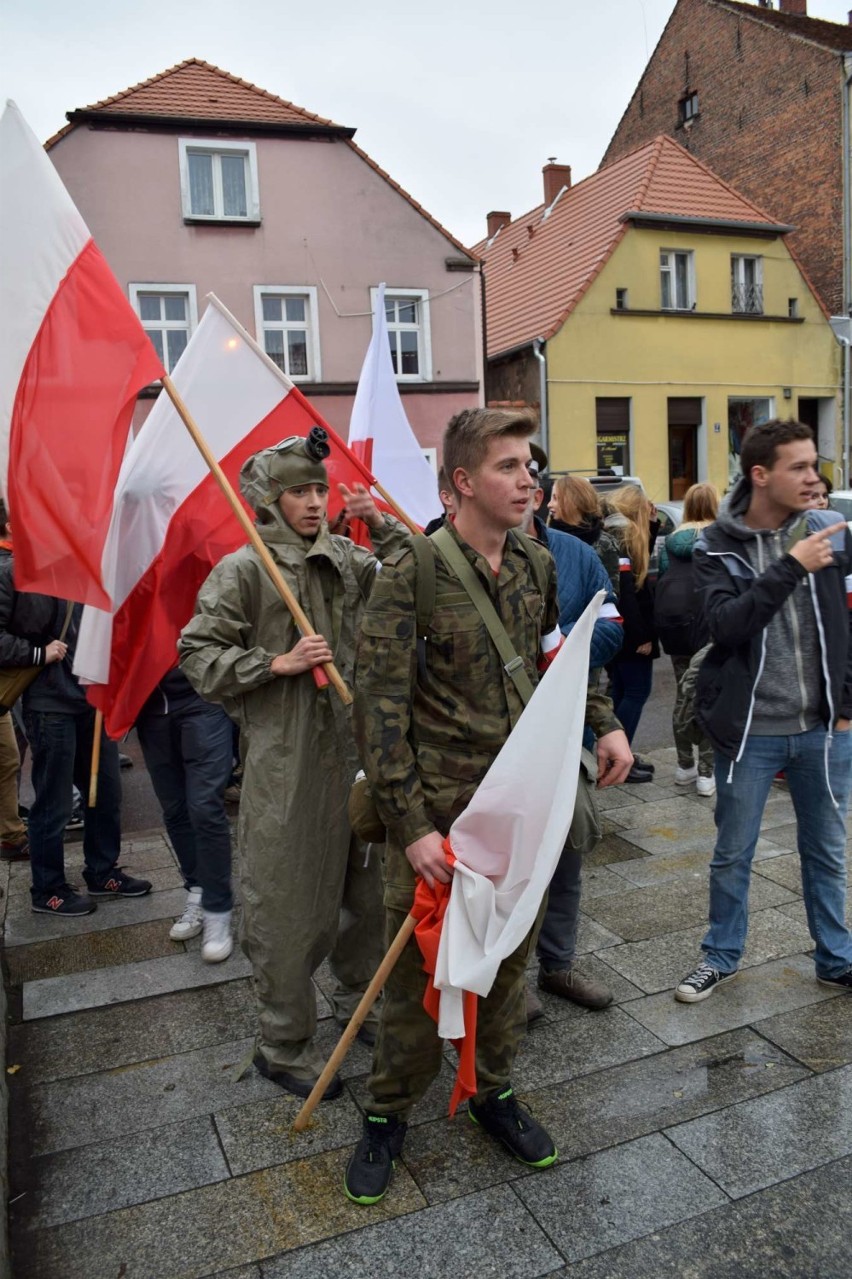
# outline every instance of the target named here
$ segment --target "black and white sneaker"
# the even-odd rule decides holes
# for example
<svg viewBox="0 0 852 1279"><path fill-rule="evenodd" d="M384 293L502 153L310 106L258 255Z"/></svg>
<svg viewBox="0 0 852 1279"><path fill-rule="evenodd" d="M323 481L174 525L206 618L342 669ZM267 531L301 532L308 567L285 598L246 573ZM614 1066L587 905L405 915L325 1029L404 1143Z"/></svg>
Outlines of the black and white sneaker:
<svg viewBox="0 0 852 1279"><path fill-rule="evenodd" d="M833 987L848 990L852 990L852 965L845 972L835 977L827 977L817 976L818 983Z"/></svg>
<svg viewBox="0 0 852 1279"><path fill-rule="evenodd" d="M729 973L723 973L713 967L707 961L702 961L675 989L675 999L681 1002L699 1002L709 997L717 986L734 978L739 973L736 969Z"/></svg>
<svg viewBox="0 0 852 1279"><path fill-rule="evenodd" d="M556 1161L558 1154L555 1145L547 1132L516 1101L512 1087L508 1087L501 1092L490 1093L483 1102L476 1103L472 1098L468 1105L468 1112L471 1120L500 1142L520 1161L529 1166L541 1169L551 1166Z"/></svg>
<svg viewBox="0 0 852 1279"><path fill-rule="evenodd" d="M367 1113L364 1119L364 1133L349 1161L344 1178L344 1192L352 1202L366 1206L377 1203L385 1194L393 1171L395 1158L400 1154L408 1124L393 1117L379 1116Z"/></svg>

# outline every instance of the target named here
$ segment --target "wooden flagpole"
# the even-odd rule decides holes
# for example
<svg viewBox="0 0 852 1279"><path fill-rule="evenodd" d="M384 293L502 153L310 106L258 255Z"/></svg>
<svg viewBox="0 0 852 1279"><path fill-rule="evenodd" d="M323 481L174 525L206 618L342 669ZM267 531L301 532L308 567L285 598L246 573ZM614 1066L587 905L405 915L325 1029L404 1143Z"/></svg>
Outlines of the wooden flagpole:
<svg viewBox="0 0 852 1279"><path fill-rule="evenodd" d="M169 376L164 374L162 378L163 385L181 419L215 478L252 546L258 555L302 635L312 635L316 634L293 592L287 584L274 560L258 534L239 498L203 437ZM345 705L351 704L352 696L333 663L326 663L321 667L312 668L315 678L324 672Z"/></svg>
<svg viewBox="0 0 852 1279"><path fill-rule="evenodd" d="M374 479L372 485L387 505L390 506L396 516L409 530L414 535L421 533L422 531L419 527L401 508L378 481Z"/></svg>
<svg viewBox="0 0 852 1279"><path fill-rule="evenodd" d="M88 808L95 808L97 801L98 781L101 747L101 740L103 725L103 714L101 710L97 710L95 715L89 790L88 795Z"/></svg>
<svg viewBox="0 0 852 1279"><path fill-rule="evenodd" d="M408 915L387 952L310 1094L297 1114L292 1127L294 1132L302 1132L307 1127L313 1111L322 1098L335 1073L347 1054L358 1032L376 1000L414 930L417 922L413 915Z"/></svg>

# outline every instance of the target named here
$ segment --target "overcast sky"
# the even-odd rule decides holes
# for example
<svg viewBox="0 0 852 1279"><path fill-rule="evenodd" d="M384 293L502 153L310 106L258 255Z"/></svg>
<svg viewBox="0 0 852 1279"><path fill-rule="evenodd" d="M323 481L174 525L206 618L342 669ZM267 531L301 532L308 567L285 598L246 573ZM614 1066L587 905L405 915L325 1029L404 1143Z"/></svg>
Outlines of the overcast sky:
<svg viewBox="0 0 852 1279"><path fill-rule="evenodd" d="M192 56L199 57L312 111L357 129L356 141L461 241L471 245L484 234L486 211L503 208L519 214L541 201L541 167L551 155L572 166L576 181L595 169L674 5L674 0L545 0L525 5L519 0L359 0L144 0L0 0L0 101L14 98L37 135L44 140L65 124L65 112L105 98ZM809 15L846 24L851 0L809 0Z"/></svg>

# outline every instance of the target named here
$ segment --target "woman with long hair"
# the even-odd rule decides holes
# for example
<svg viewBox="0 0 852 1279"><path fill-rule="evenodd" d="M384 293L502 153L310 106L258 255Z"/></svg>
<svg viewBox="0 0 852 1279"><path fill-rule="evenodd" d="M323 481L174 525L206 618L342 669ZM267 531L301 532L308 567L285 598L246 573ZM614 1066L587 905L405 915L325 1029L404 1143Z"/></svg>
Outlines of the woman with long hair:
<svg viewBox="0 0 852 1279"><path fill-rule="evenodd" d="M654 660L660 655L654 625L653 595L648 576L651 548L659 527L655 510L642 489L635 485L625 485L606 496L608 512L603 527L615 540L619 552L620 610L624 624L624 639L622 648L607 668L611 676L614 710L632 744L643 708L651 693ZM652 781L654 767L637 757L626 781L635 783Z"/></svg>
<svg viewBox="0 0 852 1279"><path fill-rule="evenodd" d="M708 640L709 634L701 613L701 605L695 591L692 559L695 543L702 529L716 520L720 500L717 488L708 482L691 485L685 496L682 523L666 539L660 556L657 607L657 623L661 642L671 658L677 686L672 722L678 761L674 779L677 786L687 786L695 782L698 796L711 797L715 794L713 747L694 720L684 714L684 694L681 684L692 657ZM661 585L666 574L670 575L669 584L677 580L667 607L668 587ZM666 625L664 614L667 608L679 616L669 629Z"/></svg>
<svg viewBox="0 0 852 1279"><path fill-rule="evenodd" d="M620 587L618 561L618 549L612 537L604 530L601 500L593 485L586 478L569 474L561 476L555 481L548 506L550 514L549 526L576 537L594 549L610 577L614 592L618 596Z"/></svg>

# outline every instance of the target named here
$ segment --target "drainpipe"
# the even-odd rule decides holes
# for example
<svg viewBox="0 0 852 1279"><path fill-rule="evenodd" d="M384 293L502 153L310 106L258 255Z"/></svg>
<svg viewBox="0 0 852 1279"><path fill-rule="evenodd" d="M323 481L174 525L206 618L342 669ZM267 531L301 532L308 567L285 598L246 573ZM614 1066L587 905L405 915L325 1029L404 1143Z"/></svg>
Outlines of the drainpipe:
<svg viewBox="0 0 852 1279"><path fill-rule="evenodd" d="M546 359L543 353L544 341L539 338L533 340L532 347L534 356L539 363L540 383L540 425L541 447L549 458L549 428L547 398L547 370Z"/></svg>
<svg viewBox="0 0 852 1279"><path fill-rule="evenodd" d="M848 489L850 485L850 389L850 375L852 371L850 357L850 338L840 336L839 339L843 347L843 376L844 380L843 393L843 488Z"/></svg>

